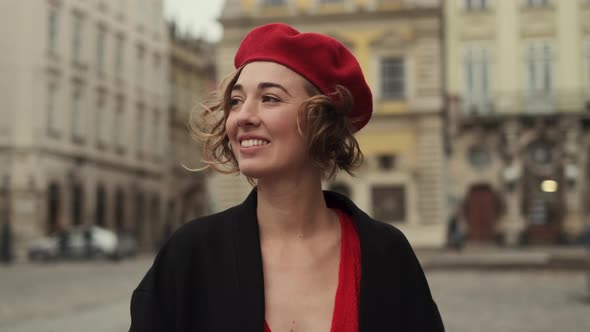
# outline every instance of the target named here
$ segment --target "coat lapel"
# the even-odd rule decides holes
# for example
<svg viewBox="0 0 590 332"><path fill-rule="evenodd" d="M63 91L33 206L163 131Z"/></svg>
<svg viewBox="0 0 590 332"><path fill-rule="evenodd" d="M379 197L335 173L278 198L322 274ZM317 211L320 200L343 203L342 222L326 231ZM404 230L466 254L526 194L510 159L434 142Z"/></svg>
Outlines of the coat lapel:
<svg viewBox="0 0 590 332"><path fill-rule="evenodd" d="M359 332L369 332L382 330L384 326L391 326L390 318L392 313L392 308L384 305L383 299L384 295L383 289L391 288L391 280L388 281L383 266L386 261L385 246L380 237L376 237L374 232L375 226L370 224L377 223L360 209L350 200L344 196L333 192L325 191L324 194L328 207L333 208L338 208L349 214L355 222L358 228L361 251L361 282L359 310Z"/></svg>
<svg viewBox="0 0 590 332"><path fill-rule="evenodd" d="M240 290L241 313L242 319L237 325L235 330L246 331L264 331L265 306L264 301L264 283L262 259L261 253L256 209L257 205L257 197L256 190L253 190L244 202L235 210L234 223L235 252L238 281L238 286Z"/></svg>

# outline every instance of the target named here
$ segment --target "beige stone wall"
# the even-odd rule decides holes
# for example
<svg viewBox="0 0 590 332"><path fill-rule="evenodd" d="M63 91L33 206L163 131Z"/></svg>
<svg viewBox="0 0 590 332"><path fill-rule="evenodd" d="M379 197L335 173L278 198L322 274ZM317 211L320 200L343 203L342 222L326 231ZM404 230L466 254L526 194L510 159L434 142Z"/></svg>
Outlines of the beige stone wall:
<svg viewBox="0 0 590 332"><path fill-rule="evenodd" d="M138 191L160 197L160 203L167 194L162 185L168 133L167 120L168 103L167 66L168 47L166 29L162 14L162 0L144 2L92 0L88 1L63 0L59 1L26 1L2 2L0 16L3 54L0 58L0 86L7 88L1 90L0 153L7 162L1 169L8 170L11 206L11 221L17 240L17 251L22 252L28 240L44 235L47 229L48 184L54 181L65 191L60 206L66 223L71 223L70 212L71 195L64 188L72 181L79 181L84 191L82 218L85 224L93 223L95 214L94 196L98 182L103 183L107 191L107 225L112 225L113 187L120 186L127 192ZM141 244L147 248L152 246L152 229L158 229L159 217L154 217L158 220L141 219ZM50 11L56 12L55 47L49 45ZM74 94L77 87L81 88L78 123L74 122ZM74 57L74 36L76 31L80 31L79 58ZM117 41L122 38L122 66L117 69ZM102 61L99 60L99 31L104 31ZM129 222L134 219L133 208L130 203L125 208ZM49 108L51 94L55 99L50 122ZM143 132L141 145L137 140L139 127ZM49 93L49 84L55 84L55 94ZM81 20L81 29L75 26L76 16ZM104 102L101 109L97 102L102 94ZM143 117L138 117L139 104L144 111ZM98 124L103 121L102 133L97 132ZM138 46L142 48L143 56L139 61ZM120 97L122 101L119 114L117 103Z"/></svg>
<svg viewBox="0 0 590 332"><path fill-rule="evenodd" d="M209 200L204 182L207 172L191 172L185 168L198 169L205 165L201 159L201 145L190 135L188 127L190 121L197 121L211 90L215 84L214 69L214 49L203 41L172 34L171 39L170 73L171 95L171 119L170 123L171 137L168 184L171 194L168 217L167 221L173 230L182 224L209 211Z"/></svg>

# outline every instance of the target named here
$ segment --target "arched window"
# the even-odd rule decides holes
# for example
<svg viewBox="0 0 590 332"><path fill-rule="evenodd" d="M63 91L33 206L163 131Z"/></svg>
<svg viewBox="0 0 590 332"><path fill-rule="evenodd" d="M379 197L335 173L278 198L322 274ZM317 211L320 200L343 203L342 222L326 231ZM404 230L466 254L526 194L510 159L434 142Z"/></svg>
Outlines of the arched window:
<svg viewBox="0 0 590 332"><path fill-rule="evenodd" d="M98 226L105 227L106 223L105 217L106 215L106 193L103 185L99 184L97 188L96 196L95 215L96 218L95 223Z"/></svg>
<svg viewBox="0 0 590 332"><path fill-rule="evenodd" d="M138 191L135 195L135 221L133 231L137 239L141 242L143 231L145 215L144 212L144 194Z"/></svg>
<svg viewBox="0 0 590 332"><path fill-rule="evenodd" d="M160 226L161 225L160 220L161 219L160 212L160 200L158 195L154 195L151 199L151 224L150 226L152 238L151 239L153 244L158 244L158 243L162 237L162 230Z"/></svg>
<svg viewBox="0 0 590 332"><path fill-rule="evenodd" d="M115 195L114 209L115 219L115 228L117 232L121 232L125 230L124 224L124 220L125 212L124 214L125 201L125 197L124 193L121 188L117 188Z"/></svg>
<svg viewBox="0 0 590 332"><path fill-rule="evenodd" d="M60 213L60 194L59 185L56 183L50 183L48 187L47 204L48 202L46 231L48 235L57 231L58 224L58 220Z"/></svg>
<svg viewBox="0 0 590 332"><path fill-rule="evenodd" d="M84 195L82 185L79 183L75 183L72 188L72 198L71 196L72 204L72 225L79 225L83 224L83 213Z"/></svg>

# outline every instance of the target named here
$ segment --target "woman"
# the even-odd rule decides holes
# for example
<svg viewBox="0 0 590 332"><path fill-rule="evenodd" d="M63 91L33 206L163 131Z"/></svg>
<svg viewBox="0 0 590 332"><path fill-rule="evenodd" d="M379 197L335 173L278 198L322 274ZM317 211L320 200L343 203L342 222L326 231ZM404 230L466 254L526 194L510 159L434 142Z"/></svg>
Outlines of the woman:
<svg viewBox="0 0 590 332"><path fill-rule="evenodd" d="M235 58L236 72L222 88L219 101L206 111L195 135L204 140L205 158L212 167L222 171L239 171L257 185L244 203L222 212L186 224L164 245L147 274L133 294L131 305L132 331L362 331L444 331L442 321L431 295L423 272L406 238L392 226L373 220L342 195L322 191L321 181L332 177L340 170L351 172L362 162L362 155L353 134L369 121L372 111L372 95L356 59L341 43L327 36L311 33L301 33L284 24L268 24L252 30L241 43Z"/></svg>

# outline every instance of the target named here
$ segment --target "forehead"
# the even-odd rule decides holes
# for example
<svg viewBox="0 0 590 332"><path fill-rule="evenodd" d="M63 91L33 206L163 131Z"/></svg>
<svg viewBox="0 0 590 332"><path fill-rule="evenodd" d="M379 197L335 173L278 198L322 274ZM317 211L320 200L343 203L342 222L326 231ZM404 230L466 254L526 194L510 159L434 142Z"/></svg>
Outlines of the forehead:
<svg viewBox="0 0 590 332"><path fill-rule="evenodd" d="M287 67L277 63L271 62L263 62L253 62L246 65L243 69L236 83L245 86L247 86L251 84L256 85L262 82L271 82L280 84L287 88L303 88L305 80L303 77Z"/></svg>

